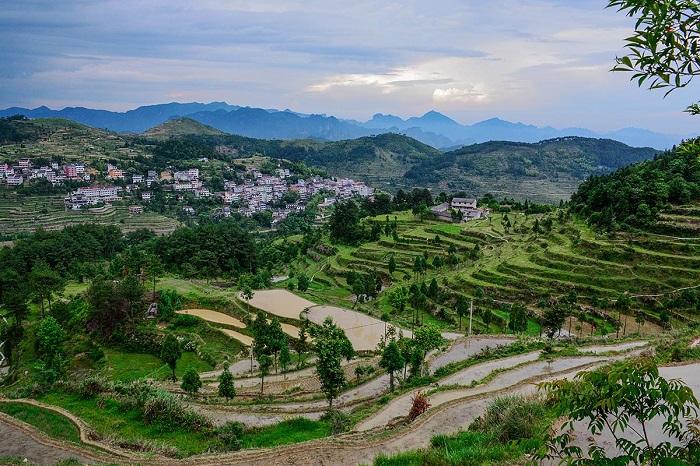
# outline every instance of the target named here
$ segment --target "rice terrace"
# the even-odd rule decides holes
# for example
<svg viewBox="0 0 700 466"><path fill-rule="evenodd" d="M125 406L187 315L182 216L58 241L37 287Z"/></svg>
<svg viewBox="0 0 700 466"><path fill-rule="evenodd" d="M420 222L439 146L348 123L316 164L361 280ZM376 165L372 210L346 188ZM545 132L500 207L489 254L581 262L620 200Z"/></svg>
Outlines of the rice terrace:
<svg viewBox="0 0 700 466"><path fill-rule="evenodd" d="M194 2L86 2L10 2L1 8L0 91L0 465L521 466L696 466L700 464L700 144L697 129L700 107L689 95L699 71L700 3L695 0L504 0L500 2L290 2L285 0Z"/></svg>

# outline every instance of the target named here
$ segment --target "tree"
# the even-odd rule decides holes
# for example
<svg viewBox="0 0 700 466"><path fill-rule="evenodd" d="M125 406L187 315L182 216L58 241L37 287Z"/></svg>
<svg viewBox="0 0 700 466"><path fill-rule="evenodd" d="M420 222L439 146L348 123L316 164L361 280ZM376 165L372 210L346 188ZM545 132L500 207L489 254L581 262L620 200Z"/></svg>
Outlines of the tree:
<svg viewBox="0 0 700 466"><path fill-rule="evenodd" d="M202 386L202 383L199 376L198 372L194 368L190 367L184 374L182 379L181 388L192 396L196 394Z"/></svg>
<svg viewBox="0 0 700 466"><path fill-rule="evenodd" d="M566 319L566 313L562 306L557 305L546 308L542 317L542 325L548 338L552 339L556 333L560 330Z"/></svg>
<svg viewBox="0 0 700 466"><path fill-rule="evenodd" d="M219 384L218 389L218 396L223 397L228 401L235 397L236 393L235 388L233 377L229 369L229 365L225 365L221 374L218 379Z"/></svg>
<svg viewBox="0 0 700 466"><path fill-rule="evenodd" d="M36 349L41 362L41 370L45 379L50 383L52 383L63 374L65 366L64 350L63 346L66 339L66 334L64 330L54 317L48 316L42 320L37 330L36 337Z"/></svg>
<svg viewBox="0 0 700 466"><path fill-rule="evenodd" d="M44 300L48 301L49 310L51 310L51 300L52 294L61 290L64 285L63 280L59 274L51 269L45 262L40 261L33 266L28 276L29 285L33 295L38 301L41 307L41 313L42 319L45 314Z"/></svg>
<svg viewBox="0 0 700 466"><path fill-rule="evenodd" d="M261 381L261 386L260 395L264 394L264 380L267 375L269 375L272 364L272 358L267 354L262 354L257 358L258 362Z"/></svg>
<svg viewBox="0 0 700 466"><path fill-rule="evenodd" d="M617 9L636 19L635 31L633 35L627 38L625 46L629 51L628 55L616 58L616 65L612 71L633 72L631 79L641 87L646 83L650 89L665 89L667 95L673 91L688 86L700 71L698 60L698 44L700 40L700 4L695 0L609 0L608 5ZM700 114L700 102L687 107L686 111L695 115Z"/></svg>
<svg viewBox="0 0 700 466"><path fill-rule="evenodd" d="M303 319L301 325L299 329L299 338L297 342L297 352L298 358L297 365L297 369L301 368L301 367L305 361L308 350L309 343L308 342L308 328L309 324L307 319Z"/></svg>
<svg viewBox="0 0 700 466"><path fill-rule="evenodd" d="M304 273L302 271L297 277L297 286L298 290L302 292L306 292L308 290L309 286L309 280L308 276Z"/></svg>
<svg viewBox="0 0 700 466"><path fill-rule="evenodd" d="M249 302L254 296L254 292L251 287L248 283L246 283L242 285L241 290L241 295L246 302L248 310L249 313L250 311L250 306Z"/></svg>
<svg viewBox="0 0 700 466"><path fill-rule="evenodd" d="M524 305L515 303L511 305L510 313L510 317L508 325L510 330L517 333L521 333L525 331L527 327L528 318L527 311Z"/></svg>
<svg viewBox="0 0 700 466"><path fill-rule="evenodd" d="M314 338L314 351L317 357L316 372L319 378L321 384L321 388L324 393L329 404L329 409L332 409L333 401L338 395L346 383L345 375L341 365L341 360L344 358L348 360L352 358L354 354L352 345L345 334L343 330L335 325L330 317L324 320L321 326L312 328L312 335Z"/></svg>
<svg viewBox="0 0 700 466"><path fill-rule="evenodd" d="M458 316L459 320L459 328L461 331L462 325L462 318L467 315L469 311L469 307L466 300L462 295L457 299L456 306L456 312Z"/></svg>
<svg viewBox="0 0 700 466"><path fill-rule="evenodd" d="M291 355L287 338L282 341L279 358L279 363L281 367L283 372L286 372L290 362L291 362Z"/></svg>
<svg viewBox="0 0 700 466"><path fill-rule="evenodd" d="M161 345L161 349L160 358L170 367L172 374L172 380L176 382L176 370L177 362L181 356L182 352L179 341L177 339L174 335L169 333L164 339Z"/></svg>
<svg viewBox="0 0 700 466"><path fill-rule="evenodd" d="M627 293L619 295L615 303L615 307L617 308L618 312L618 317L617 330L616 337L620 337L619 336L620 329L622 325L621 318L622 313L628 312L631 307L631 299Z"/></svg>
<svg viewBox="0 0 700 466"><path fill-rule="evenodd" d="M635 316L635 323L636 321L638 327L637 332L637 333L641 335L641 330L642 324L643 326L646 321L646 317L644 313L640 310L639 312L638 310Z"/></svg>
<svg viewBox="0 0 700 466"><path fill-rule="evenodd" d="M428 288L428 292L427 294L431 299L435 300L438 296L439 290L436 278L433 278L430 283Z"/></svg>
<svg viewBox="0 0 700 466"><path fill-rule="evenodd" d="M390 277L396 271L396 267L397 267L395 259L393 255L389 258L388 265L388 269Z"/></svg>
<svg viewBox="0 0 700 466"><path fill-rule="evenodd" d="M389 292L388 298L391 305L395 313L402 313L405 309L406 304L408 300L408 293L405 287L399 287Z"/></svg>
<svg viewBox="0 0 700 466"><path fill-rule="evenodd" d="M357 203L351 199L345 202L336 203L329 219L328 226L331 239L336 242L347 244L354 244L361 240L366 234L361 224L361 214Z"/></svg>
<svg viewBox="0 0 700 466"><path fill-rule="evenodd" d="M146 257L145 267L145 271L147 275L151 278L152 282L152 293L155 298L156 286L156 281L158 276L164 272L164 268L163 264L158 256L154 254L148 254Z"/></svg>
<svg viewBox="0 0 700 466"><path fill-rule="evenodd" d="M425 324L415 330L414 335L415 354L416 360L421 366L428 352L434 349L441 347L445 342L445 340L442 336L438 327L433 324Z"/></svg>
<svg viewBox="0 0 700 466"><path fill-rule="evenodd" d="M390 377L390 390L394 391L394 376L395 372L401 370L404 366L404 360L398 345L393 339L385 347L380 360L379 365L386 370Z"/></svg>
<svg viewBox="0 0 700 466"><path fill-rule="evenodd" d="M560 430L564 433L551 439L548 452L538 455L540 459L553 458L574 466L594 465L686 465L697 464L700 457L700 448L687 427L689 418L697 416L698 402L691 389L678 380L666 381L660 374L652 359L638 359L619 363L588 372L581 372L572 380L563 379L558 381L545 383L544 387L554 401L557 417L568 419ZM590 430L588 453L591 459L584 459L582 449L571 444L572 438L570 432L575 422L581 422ZM663 421L663 431L667 440L654 441L648 434L650 421L657 419ZM614 439L617 451L609 458L604 446L598 443L597 435L607 431Z"/></svg>

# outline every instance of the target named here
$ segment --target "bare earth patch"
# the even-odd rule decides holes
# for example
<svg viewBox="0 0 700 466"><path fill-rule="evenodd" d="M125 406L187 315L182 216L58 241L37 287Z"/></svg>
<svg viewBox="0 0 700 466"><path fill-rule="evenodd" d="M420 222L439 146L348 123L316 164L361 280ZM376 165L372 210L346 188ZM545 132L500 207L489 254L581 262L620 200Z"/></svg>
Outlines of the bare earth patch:
<svg viewBox="0 0 700 466"><path fill-rule="evenodd" d="M375 350L381 339L384 335L386 329L393 326L375 318L359 312L332 306L315 306L309 309L308 314L309 320L317 324L321 324L327 317L331 317L335 323L345 331L346 335L352 344L355 350L361 351L366 350ZM403 330L405 336L410 337L412 332Z"/></svg>
<svg viewBox="0 0 700 466"><path fill-rule="evenodd" d="M286 290L278 289L271 289L269 290L258 290L254 291L253 298L248 302L251 306L276 316L293 319L299 319L301 312L310 307L316 304L298 296ZM245 301L241 295L239 293L239 299Z"/></svg>
<svg viewBox="0 0 700 466"><path fill-rule="evenodd" d="M220 324L228 325L240 328L245 328L246 324L235 318L223 313L206 309L188 309L177 311L178 314L183 314L195 316L207 321Z"/></svg>

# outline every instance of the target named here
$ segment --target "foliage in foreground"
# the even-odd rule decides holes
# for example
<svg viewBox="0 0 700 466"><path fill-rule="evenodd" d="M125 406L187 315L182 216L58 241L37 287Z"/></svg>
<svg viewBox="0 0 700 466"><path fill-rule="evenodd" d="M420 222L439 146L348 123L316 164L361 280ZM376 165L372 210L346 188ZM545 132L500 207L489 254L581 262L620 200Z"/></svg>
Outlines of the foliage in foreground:
<svg viewBox="0 0 700 466"><path fill-rule="evenodd" d="M562 380L544 384L555 402L557 414L568 419L562 428L563 433L550 440L547 452L537 454L541 458L563 458L561 463L575 466L602 465L696 465L700 463L700 437L696 428L692 427L698 412L698 402L690 388L678 380L665 380L652 360L641 359L614 364L594 371L581 373L573 380ZM579 447L573 444L570 432L577 422L585 424L590 432L587 454ZM668 440L656 441L649 433L654 420L663 420L662 432ZM609 458L599 434L609 434L614 440L617 451Z"/></svg>
<svg viewBox="0 0 700 466"><path fill-rule="evenodd" d="M376 466L472 465L510 464L544 445L545 439L543 435L548 429L552 418L549 409L541 399L515 396L496 399L488 408L484 416L474 421L468 431L452 436L440 435L432 438L430 449L406 452L390 457L381 456L374 462Z"/></svg>

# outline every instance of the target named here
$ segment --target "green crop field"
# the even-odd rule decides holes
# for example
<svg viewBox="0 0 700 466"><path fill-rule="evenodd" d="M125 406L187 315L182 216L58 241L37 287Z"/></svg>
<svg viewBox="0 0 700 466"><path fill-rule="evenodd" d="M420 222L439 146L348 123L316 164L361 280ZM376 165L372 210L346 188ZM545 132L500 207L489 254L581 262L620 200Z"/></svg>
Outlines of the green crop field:
<svg viewBox="0 0 700 466"><path fill-rule="evenodd" d="M377 315L392 310L388 298L394 288L417 282L430 282L434 277L440 286L441 298L432 304L433 313L424 317L445 327L454 326L457 317L451 304L459 296L472 300L479 309L487 308L504 320L508 320L508 306L512 303L523 303L537 315L540 301L575 293L582 312L588 316L583 323L573 319L566 326L578 327L578 333L609 333L614 331L617 314L614 303L625 292L634 300L623 332L630 333L638 329L633 316L636 311L643 313L645 320L641 332L658 332L661 311L673 300L672 322L696 321L698 317L692 304L685 307L676 303L685 289L700 285L700 238L675 238L647 232L621 233L610 236L599 235L582 222L569 219L558 221L556 212L551 214L529 215L511 212L508 218L512 225L506 232L503 214L493 214L489 219L473 221L460 225L418 219L409 213L397 215L399 242L387 237L357 246L338 246L336 254L329 257L304 257L294 266L313 278L306 296L315 301L352 306L352 294L345 278L350 271L367 272L377 271L389 282L377 300L360 306L364 311ZM432 268L417 277L412 269L416 256L428 257L428 262L439 256L444 264L451 246L460 260L457 265ZM700 222L697 209L676 208L675 224L695 225ZM477 311L475 322L477 332L492 332L500 330L497 323L484 324ZM553 221L552 231L533 233L534 221L544 223L549 215ZM531 319L527 333L539 333L539 325ZM481 253L478 259L467 258L477 244ZM398 268L389 276L388 263L392 256ZM408 323L409 313L393 316L400 323ZM385 223L385 216L373 219Z"/></svg>
<svg viewBox="0 0 700 466"><path fill-rule="evenodd" d="M5 192L5 196L0 197L0 235L10 235L35 231L40 228L46 230L55 230L78 224L86 224L117 225L125 232L146 229L152 230L157 234L166 234L176 229L181 224L177 220L158 214L150 212L135 215L129 214L127 206L120 205L99 207L85 211L65 210L63 196L35 196L21 197Z"/></svg>

